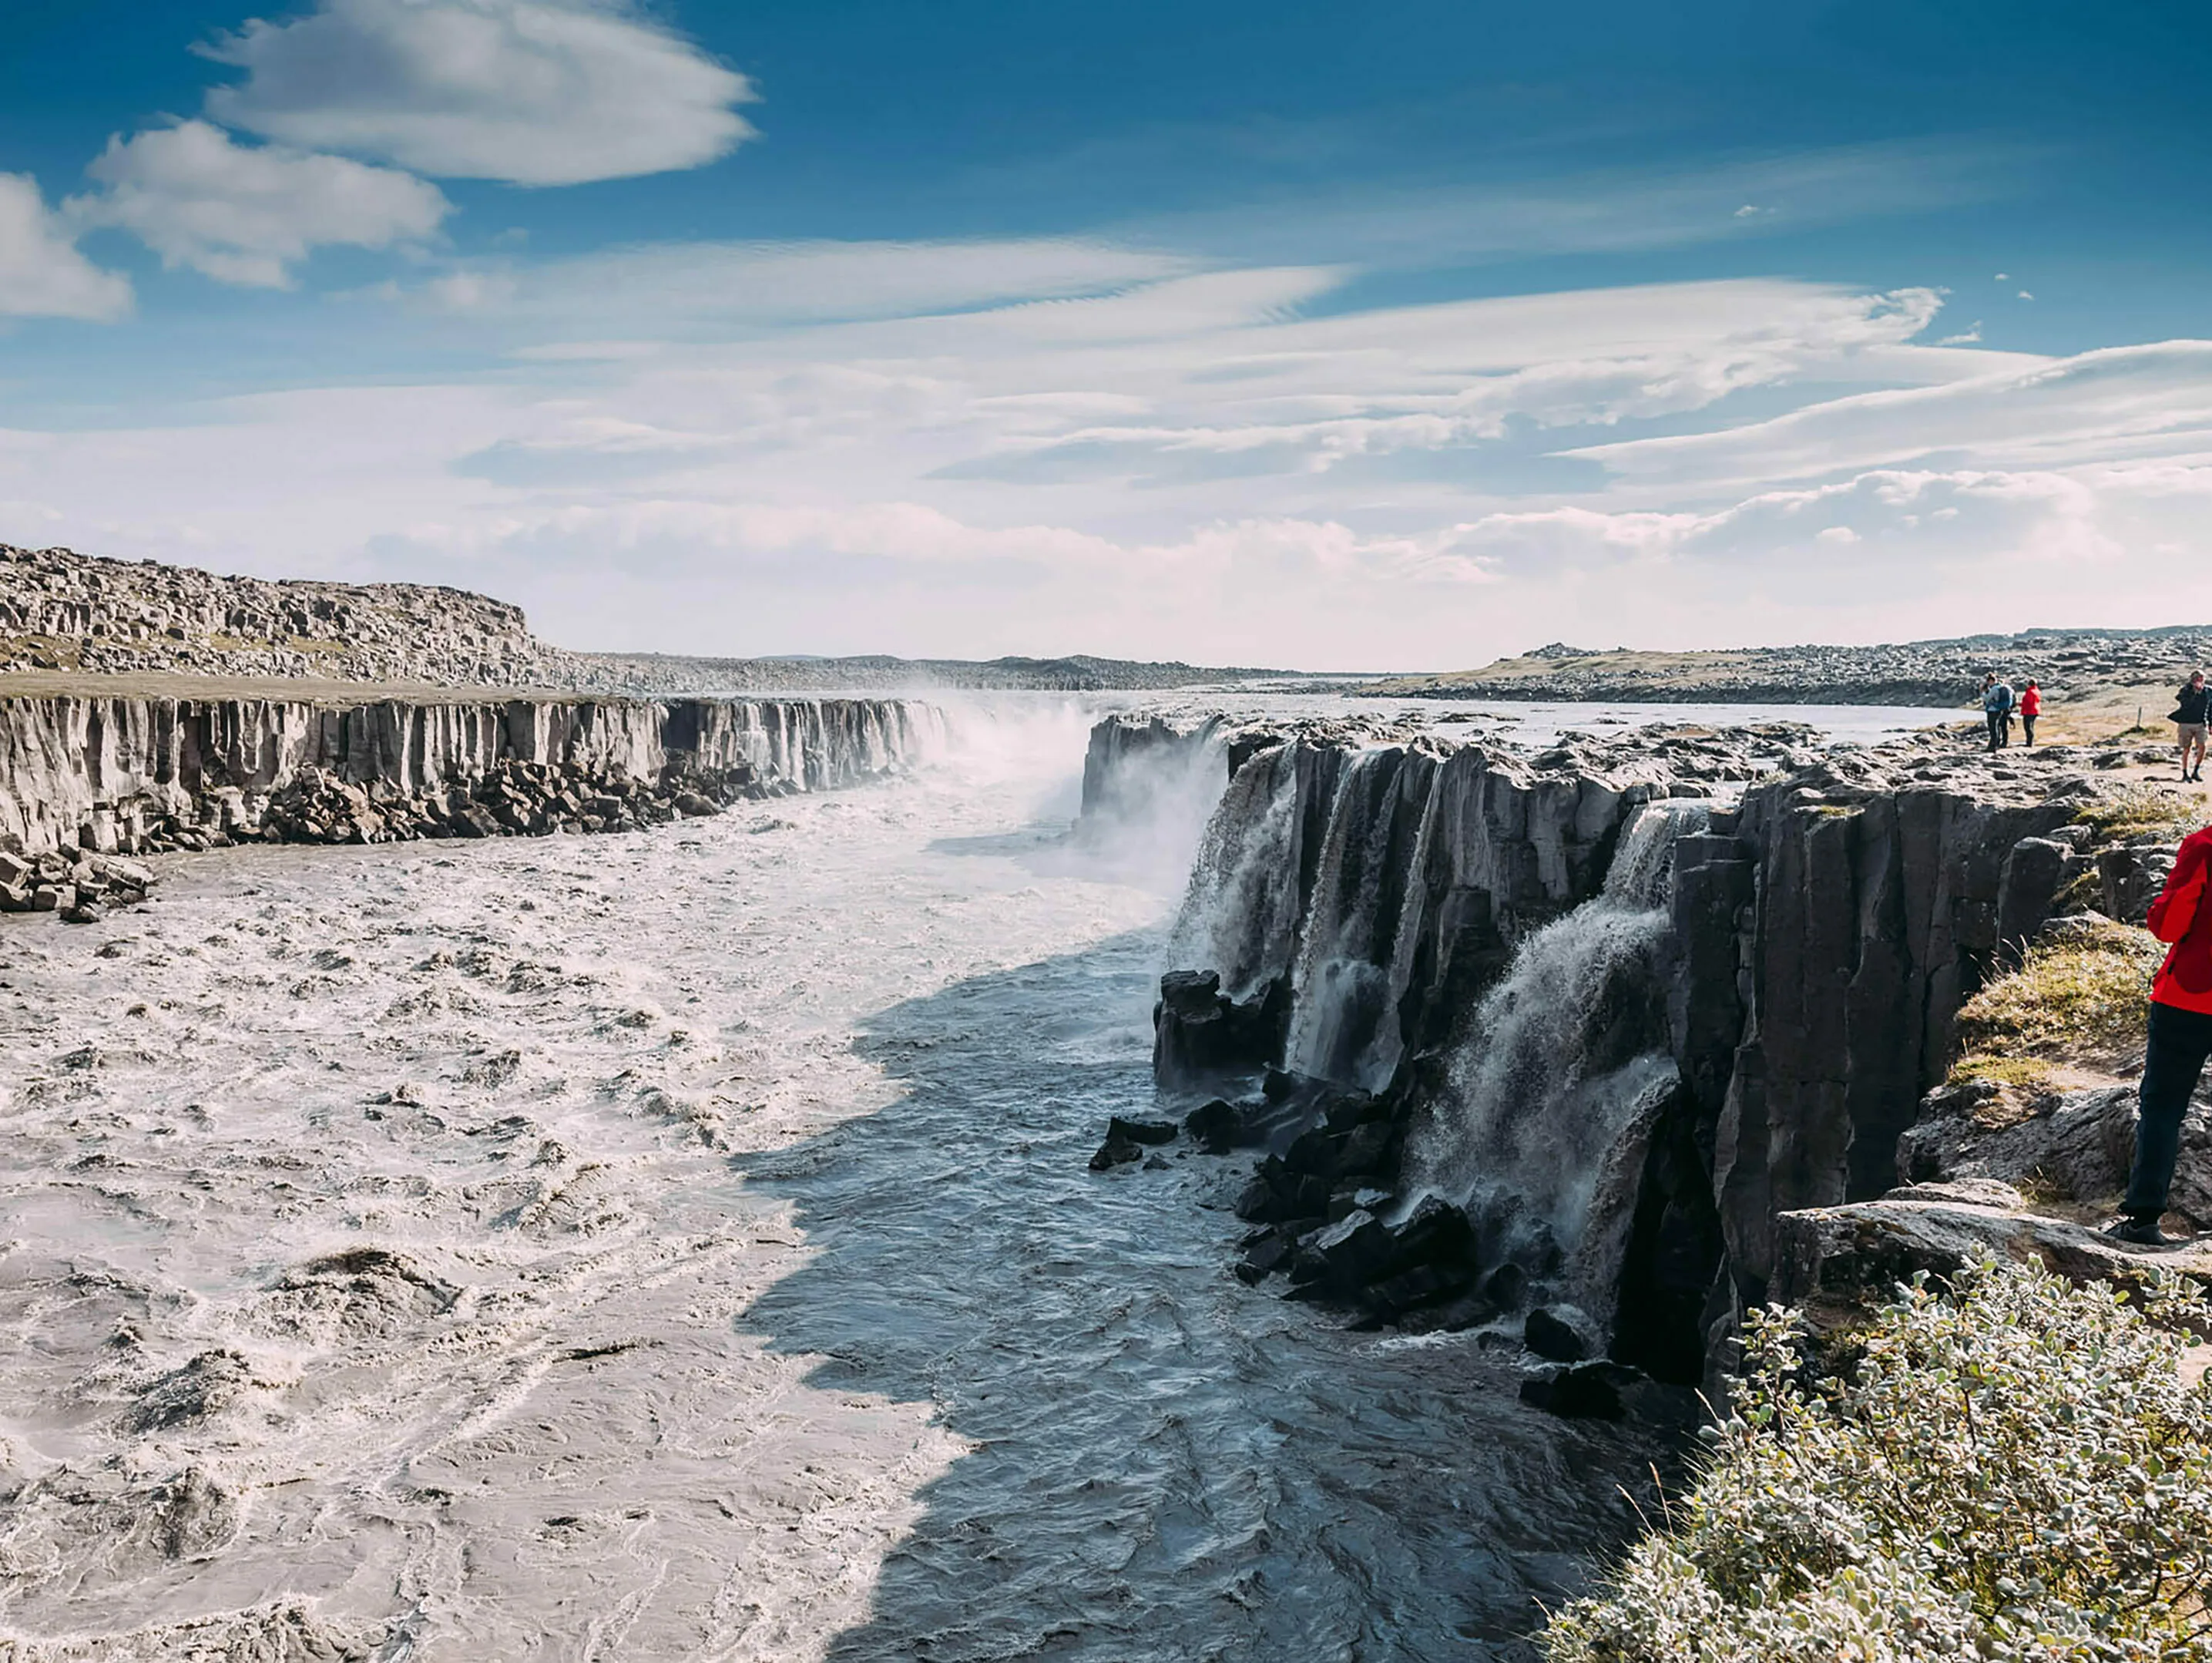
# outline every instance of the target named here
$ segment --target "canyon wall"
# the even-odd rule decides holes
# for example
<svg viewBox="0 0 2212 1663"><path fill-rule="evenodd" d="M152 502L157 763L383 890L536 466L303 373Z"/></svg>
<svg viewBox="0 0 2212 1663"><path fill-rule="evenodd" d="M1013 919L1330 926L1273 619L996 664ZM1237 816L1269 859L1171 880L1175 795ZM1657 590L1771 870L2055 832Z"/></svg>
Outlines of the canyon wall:
<svg viewBox="0 0 2212 1663"><path fill-rule="evenodd" d="M903 700L767 699L649 702L584 699L324 702L275 698L188 699L113 695L0 697L0 840L27 852L79 846L110 853L262 834L266 807L308 785L336 794L340 808L361 798L364 811L337 816L357 836L448 823L462 810L449 795L506 775L538 798L531 813L548 823L619 819L611 807L592 813L607 784L695 778L725 794L756 795L848 785L915 759L941 731L934 710ZM498 813L504 801L486 807L499 831L538 829Z"/></svg>
<svg viewBox="0 0 2212 1663"><path fill-rule="evenodd" d="M2053 913L2063 886L2099 867L2079 812L2102 788L2063 752L1994 769L1929 740L1820 757L1784 740L1727 733L1630 737L1528 757L1431 740L1376 746L1295 737L1251 754L1231 776L1191 881L1156 1023L1156 1071L1167 1088L1211 1092L1243 1069L1273 1068L1386 1104L1404 1154L1393 1180L1401 1213L1428 1194L1465 1208L1486 1259L1515 1258L1541 1292L1584 1303L1614 1356L1671 1379L1697 1379L1711 1336L1770 1290L1778 1214L1875 1197L1894 1186L1898 1139L1948 1067L1959 1005ZM1273 1209L1338 1201L1323 1184Z"/></svg>

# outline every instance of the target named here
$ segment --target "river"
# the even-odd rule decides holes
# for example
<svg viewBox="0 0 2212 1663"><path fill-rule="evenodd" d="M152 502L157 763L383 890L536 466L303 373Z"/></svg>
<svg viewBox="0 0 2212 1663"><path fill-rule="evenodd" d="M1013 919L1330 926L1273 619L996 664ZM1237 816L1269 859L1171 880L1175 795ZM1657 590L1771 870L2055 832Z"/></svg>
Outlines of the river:
<svg viewBox="0 0 2212 1663"><path fill-rule="evenodd" d="M629 836L172 856L149 905L76 929L40 917L0 924L0 1654L30 1659L532 1659L1292 1660L1504 1658L1633 1520L1620 1491L1650 1455L1631 1432L1546 1418L1517 1403L1514 1356L1492 1337L1376 1336L1231 1278L1239 1165L1182 1152L1101 1176L1085 1165L1110 1113L1151 1112L1149 1004L1200 803L1103 847L1066 837L1090 710L1039 698L969 709L951 751L903 780Z"/></svg>

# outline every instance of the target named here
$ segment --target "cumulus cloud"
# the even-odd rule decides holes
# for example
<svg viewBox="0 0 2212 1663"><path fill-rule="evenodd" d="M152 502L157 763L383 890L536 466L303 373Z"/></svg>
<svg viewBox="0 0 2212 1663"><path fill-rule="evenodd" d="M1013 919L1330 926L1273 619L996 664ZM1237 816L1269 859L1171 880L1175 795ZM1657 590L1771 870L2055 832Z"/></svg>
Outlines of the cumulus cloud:
<svg viewBox="0 0 2212 1663"><path fill-rule="evenodd" d="M127 278L96 267L76 248L71 229L46 207L36 181L27 175L0 174L0 316L62 317L98 320L112 319L129 312L133 296Z"/></svg>
<svg viewBox="0 0 2212 1663"><path fill-rule="evenodd" d="M755 131L734 108L755 97L750 83L672 32L616 0L325 0L307 16L276 23L258 19L204 49L208 57L246 71L245 82L210 92L207 111L218 121L298 146L374 157L431 176L484 178L530 186L565 185L696 167L726 155Z"/></svg>
<svg viewBox="0 0 2212 1663"><path fill-rule="evenodd" d="M206 122L191 121L125 137L116 135L87 171L104 189L71 200L68 207L79 223L119 228L145 241L169 266L188 266L223 282L270 287L289 286L291 267L319 245L345 245L378 249L434 232L450 206L437 188L405 173L278 146L245 147Z"/></svg>

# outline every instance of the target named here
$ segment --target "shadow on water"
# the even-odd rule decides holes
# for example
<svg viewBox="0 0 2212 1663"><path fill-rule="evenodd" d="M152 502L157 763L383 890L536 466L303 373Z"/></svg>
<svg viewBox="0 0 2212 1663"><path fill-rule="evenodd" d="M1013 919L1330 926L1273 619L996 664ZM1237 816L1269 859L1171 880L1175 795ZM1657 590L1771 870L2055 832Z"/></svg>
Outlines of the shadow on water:
<svg viewBox="0 0 2212 1663"><path fill-rule="evenodd" d="M1243 1287L1225 1271L1242 1227L1225 1204L1244 1167L1169 1146L1160 1163L1094 1175L1085 1167L1109 1113L1150 1111L1149 1008L1157 936L1146 934L955 986L881 1013L859 1044L906 1088L892 1106L744 1166L754 1187L792 1201L817 1256L757 1301L743 1325L783 1350L824 1355L813 1384L927 1403L973 1447L923 1493L924 1517L885 1562L870 1618L832 1645L840 1663L1082 1658L1115 1663L1524 1658L1523 1636L1630 1523L1616 1485L1638 1469L1646 1452L1616 1428L1556 1422L1517 1404L1511 1373L1468 1337L1420 1343L1340 1332L1328 1314Z"/></svg>

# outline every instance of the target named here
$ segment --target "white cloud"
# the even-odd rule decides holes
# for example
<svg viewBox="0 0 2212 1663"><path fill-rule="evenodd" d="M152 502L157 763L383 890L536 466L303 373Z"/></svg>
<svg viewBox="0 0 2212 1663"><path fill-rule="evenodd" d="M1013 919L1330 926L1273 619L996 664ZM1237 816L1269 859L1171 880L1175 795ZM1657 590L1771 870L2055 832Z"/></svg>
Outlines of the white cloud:
<svg viewBox="0 0 2212 1663"><path fill-rule="evenodd" d="M1193 271L1188 258L1080 239L1038 239L922 242L694 243L628 247L537 265L472 268L431 280L403 297L436 310L492 313L540 330L572 322L599 328L629 316L642 327L665 332L689 324L763 326L824 322L963 310L1008 302L1103 295Z"/></svg>
<svg viewBox="0 0 2212 1663"><path fill-rule="evenodd" d="M1935 387L1879 391L1820 402L1771 420L1716 431L1587 447L1572 453L1642 480L1732 482L1811 477L1942 454L1992 465L2077 461L2150 449L2176 450L2212 442L2212 341L2181 340L2084 353Z"/></svg>
<svg viewBox="0 0 2212 1663"><path fill-rule="evenodd" d="M718 64L687 40L614 0L324 0L311 15L283 23L256 20L205 49L208 57L248 71L244 83L211 90L206 106L216 120L301 146L374 157L432 176L485 178L531 186L563 185L692 168L720 158L755 131L733 109L755 96L747 78Z"/></svg>
<svg viewBox="0 0 2212 1663"><path fill-rule="evenodd" d="M116 135L87 171L105 189L70 201L69 210L80 223L120 228L140 238L171 266L188 266L224 282L270 287L289 286L291 267L322 244L382 248L433 234L451 206L434 187L408 174L277 146L244 148L207 122L191 121L125 137Z"/></svg>
<svg viewBox="0 0 2212 1663"><path fill-rule="evenodd" d="M0 174L0 316L40 316L105 320L129 312L133 296L127 278L94 266L76 247L70 228L46 208L36 181L27 175Z"/></svg>
<svg viewBox="0 0 2212 1663"><path fill-rule="evenodd" d="M353 326L458 343L469 369L416 385L312 390L207 405L169 428L0 435L0 498L36 499L65 515L40 535L121 555L183 557L267 573L433 579L510 595L564 643L700 651L1093 652L1345 668L1457 666L1558 637L1664 645L1935 635L2068 620L2118 624L2157 617L2172 576L2212 554L2212 344L2175 343L2056 361L1923 342L1938 299L1780 281L1684 283L1346 311L1344 272L1323 266L1234 266L1093 241L669 248L440 273L441 314L356 308ZM236 490L238 457L253 459L255 490Z"/></svg>

